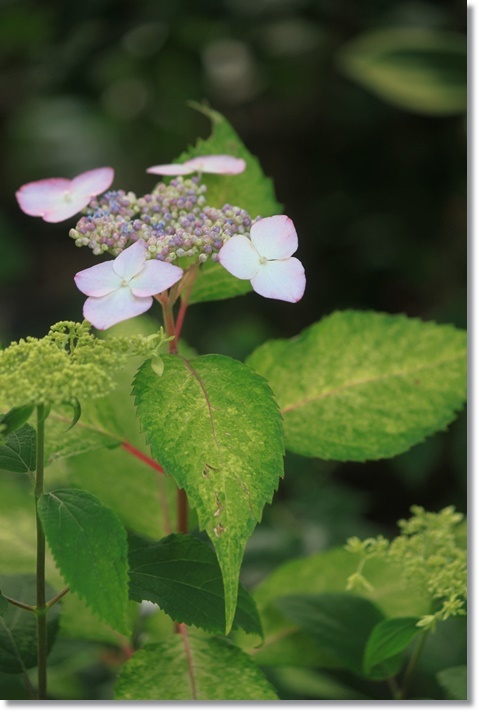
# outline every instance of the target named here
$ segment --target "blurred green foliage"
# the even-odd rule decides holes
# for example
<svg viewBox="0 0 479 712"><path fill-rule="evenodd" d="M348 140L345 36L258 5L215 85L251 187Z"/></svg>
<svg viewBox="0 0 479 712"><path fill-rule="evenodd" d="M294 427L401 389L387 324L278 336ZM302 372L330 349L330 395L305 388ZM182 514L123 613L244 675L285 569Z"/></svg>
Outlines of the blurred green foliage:
<svg viewBox="0 0 479 712"><path fill-rule="evenodd" d="M93 263L89 251L76 250L67 233L74 221L51 226L21 214L13 195L21 184L52 175L72 176L95 166L112 165L116 173L114 186L144 192L154 185L145 167L168 162L209 131L208 119L186 107L187 100L206 101L224 114L275 183L278 200L295 223L301 241L298 256L305 265L308 279L306 295L298 305L269 301L251 294L230 301L193 305L185 323L184 338L200 353L223 353L242 359L267 338L288 338L335 309L373 309L466 326L466 128L464 112L466 5L458 0L364 0L357 4L326 0L137 0L85 0L79 4L55 0L3 0L0 5L0 131L1 181L0 232L2 299L0 303L0 342L28 335L41 336L55 320L80 318L83 298L74 287L72 275ZM343 543L348 536L396 535L395 523L415 502L433 511L450 504L466 511L466 418L464 413L449 429L392 461L341 464L287 455L285 480L248 546L243 571L244 583L254 585L281 562ZM52 694L60 699L109 698L121 658L117 648L65 639L52 656ZM270 672L284 699L348 699L373 694L367 684L351 692L350 677L285 669ZM444 667L463 664L464 626L454 621L426 650L422 665L431 680ZM445 38L447 48L424 57L424 49L399 53L400 66L381 55L368 37L401 37L408 46L419 33L435 46ZM16 678L2 673L0 684L6 697L21 698ZM439 683L427 682L417 695L441 695Z"/></svg>

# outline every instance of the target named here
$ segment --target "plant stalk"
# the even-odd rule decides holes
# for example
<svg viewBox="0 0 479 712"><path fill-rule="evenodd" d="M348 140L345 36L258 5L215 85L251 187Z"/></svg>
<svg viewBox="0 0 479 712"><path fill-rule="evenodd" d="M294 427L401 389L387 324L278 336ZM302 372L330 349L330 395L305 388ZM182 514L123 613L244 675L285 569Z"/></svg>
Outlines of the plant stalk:
<svg viewBox="0 0 479 712"><path fill-rule="evenodd" d="M177 531L183 533L188 534L188 502L187 495L184 489L178 488L177 495Z"/></svg>
<svg viewBox="0 0 479 712"><path fill-rule="evenodd" d="M410 684L419 659L421 655L429 633L429 631L425 631L420 637L412 655L406 668L402 682L402 684L398 699L405 700L409 691Z"/></svg>
<svg viewBox="0 0 479 712"><path fill-rule="evenodd" d="M44 441L46 412L44 405L39 405L37 410L36 470L35 493L36 526L37 536L36 594L37 646L38 678L38 700L47 699L47 616L45 581L45 561L46 543L42 524L38 512L38 501L43 494L44 480Z"/></svg>

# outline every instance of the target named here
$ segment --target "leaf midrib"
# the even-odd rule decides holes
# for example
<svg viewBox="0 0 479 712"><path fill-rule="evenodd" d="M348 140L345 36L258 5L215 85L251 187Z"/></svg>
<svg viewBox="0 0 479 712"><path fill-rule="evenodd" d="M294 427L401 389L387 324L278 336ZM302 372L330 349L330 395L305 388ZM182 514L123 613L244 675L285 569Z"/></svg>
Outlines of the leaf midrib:
<svg viewBox="0 0 479 712"><path fill-rule="evenodd" d="M349 382L329 391L324 392L315 396L284 406L281 410L282 414L293 411L299 408L335 395L343 391L367 384L372 383L376 383L388 379L392 379L404 376L412 375L421 371L433 369L439 366L460 360L466 353L465 351L458 355L447 359L443 359L426 365L420 366L410 369L390 373Z"/></svg>

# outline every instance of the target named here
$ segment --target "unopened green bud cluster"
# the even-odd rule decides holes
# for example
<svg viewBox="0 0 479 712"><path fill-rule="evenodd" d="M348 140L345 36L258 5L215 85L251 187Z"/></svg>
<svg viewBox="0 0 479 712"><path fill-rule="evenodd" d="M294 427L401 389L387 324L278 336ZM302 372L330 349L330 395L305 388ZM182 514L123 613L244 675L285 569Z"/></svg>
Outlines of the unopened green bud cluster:
<svg viewBox="0 0 479 712"><path fill-rule="evenodd" d="M122 337L105 340L99 339L92 334L88 322L79 323L64 321L53 325L47 335L41 339L30 337L14 342L0 353L0 408L5 412L11 408L26 405L45 405L66 404L105 396L116 386L114 375L132 355L149 355L152 347L146 337Z"/></svg>
<svg viewBox="0 0 479 712"><path fill-rule="evenodd" d="M348 579L348 588L370 590L372 587L363 574L364 565L370 558L379 557L400 567L403 577L408 584L430 597L434 604L435 611L422 617L417 625L426 629L433 629L437 622L454 616L465 615L467 596L467 555L465 547L461 545L459 524L464 520L463 515L454 511L454 507L448 507L437 513L427 512L421 507L414 505L411 509L413 516L407 520L401 520L397 523L402 533L391 542L383 537L371 538L362 541L356 537L349 539L346 548L349 552L360 555L358 570Z"/></svg>
<svg viewBox="0 0 479 712"><path fill-rule="evenodd" d="M167 184L160 182L151 193L138 198L134 193L120 190L107 192L100 198L92 200L86 210L86 214L69 233L78 246L88 246L96 256L107 252L116 256L136 241L143 241L146 245L148 258L173 263L184 257L204 262L209 258L217 262L219 250L231 236L239 234L248 235L253 222L246 210L227 204L220 209L206 205L206 186L200 183L198 177L187 179L178 176Z"/></svg>

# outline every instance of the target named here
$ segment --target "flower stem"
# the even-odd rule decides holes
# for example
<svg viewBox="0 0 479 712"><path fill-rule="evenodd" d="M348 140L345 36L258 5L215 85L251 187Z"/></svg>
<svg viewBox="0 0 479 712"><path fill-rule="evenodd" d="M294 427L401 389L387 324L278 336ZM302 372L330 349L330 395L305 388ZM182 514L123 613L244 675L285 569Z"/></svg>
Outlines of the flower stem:
<svg viewBox="0 0 479 712"><path fill-rule="evenodd" d="M417 664L422 652L429 633L429 631L424 631L420 637L413 653L406 668L402 682L402 687L400 691L398 699L407 699L407 695L409 691L409 687Z"/></svg>
<svg viewBox="0 0 479 712"><path fill-rule="evenodd" d="M189 298L198 270L199 265L197 264L192 266L185 278L183 289L181 293L181 304L177 315L175 335L177 340L179 340L182 329L185 316L188 306Z"/></svg>
<svg viewBox="0 0 479 712"><path fill-rule="evenodd" d="M47 616L45 581L45 557L46 545L44 532L38 511L38 502L43 494L44 478L44 439L46 411L44 405L39 405L37 410L36 470L35 493L36 526L37 536L36 596L37 642L38 686L38 699L47 699Z"/></svg>
<svg viewBox="0 0 479 712"><path fill-rule="evenodd" d="M178 488L177 495L177 528L178 532L188 534L188 501L186 493L184 489Z"/></svg>

